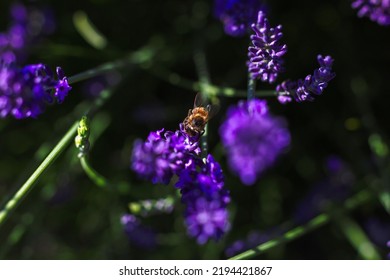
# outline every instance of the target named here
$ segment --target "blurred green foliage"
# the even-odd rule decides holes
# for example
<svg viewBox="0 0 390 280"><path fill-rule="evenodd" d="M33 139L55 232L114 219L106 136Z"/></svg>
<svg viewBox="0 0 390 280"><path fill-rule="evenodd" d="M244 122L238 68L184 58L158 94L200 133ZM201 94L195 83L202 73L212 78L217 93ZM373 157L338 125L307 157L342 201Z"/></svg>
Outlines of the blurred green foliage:
<svg viewBox="0 0 390 280"><path fill-rule="evenodd" d="M195 42L202 41L212 84L246 90L246 57L249 38L233 38L225 35L221 24L212 15L212 1L90 0L70 1L33 1L51 7L55 13L57 23L56 32L32 47L28 63L42 62L54 67L61 66L67 75L71 76L109 61L119 59L147 45L159 45L158 52L151 63L121 70L119 74L123 79L111 97L99 110L91 121L89 162L116 187L116 192L96 188L83 171L73 145L45 172L33 190L0 229L0 259L225 259L224 248L237 239L244 239L251 230L265 231L282 226L292 228L293 211L314 185L327 177L323 162L330 155L337 155L345 161L356 178L352 194L364 189L375 195L384 193L389 186L388 136L390 132L388 123L389 63L390 59L389 44L383 39L388 37L390 30L365 19L359 19L350 7L350 1L269 1L270 10L269 19L272 25L282 24L287 45L286 71L279 80L303 78L316 68L316 54L333 55L337 77L314 103L281 105L273 98L269 98L270 111L287 119L292 136L291 148L253 187L245 187L228 169L223 149L219 141L218 128L229 105L238 102L238 97L220 97L221 111L209 124L209 150L222 165L232 200L230 207L232 230L221 242L200 246L186 235L182 217L182 207L179 202L173 213L141 219L158 233L159 246L153 251L145 251L129 243L120 224L120 216L128 211L128 203L146 199L157 199L174 193L174 187L155 185L138 179L129 167L132 144L135 138L145 138L150 131L162 128L175 131L191 107L196 92L175 85L155 75L153 69L167 69L195 82L198 78L193 59ZM86 82L73 84L73 89L63 104L50 107L37 119L18 120L0 119L0 202L4 203L24 182L69 128L92 103L94 94L85 89ZM271 250L256 258L277 259L355 259L364 258L348 234L364 231L366 221L374 217L390 223L390 219L379 199L373 198L346 215L355 223L343 231L350 223L330 222L299 238ZM6 30L10 1L0 1L0 30ZM87 19L95 31L87 30L96 39L87 39L81 34ZM373 243L383 258L386 254L385 245ZM331 216L337 221L347 214ZM258 89L273 89L259 83Z"/></svg>

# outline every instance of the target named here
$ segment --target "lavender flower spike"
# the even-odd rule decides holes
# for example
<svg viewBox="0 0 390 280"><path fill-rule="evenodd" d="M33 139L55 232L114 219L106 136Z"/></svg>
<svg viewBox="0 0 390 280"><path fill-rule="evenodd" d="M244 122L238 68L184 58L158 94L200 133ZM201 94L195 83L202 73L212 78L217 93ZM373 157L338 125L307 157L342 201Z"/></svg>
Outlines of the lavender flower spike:
<svg viewBox="0 0 390 280"><path fill-rule="evenodd" d="M260 10L264 9L264 5L262 0L214 0L214 16L223 22L224 26L225 33L231 36L242 36L246 34L250 29L251 24L256 21L257 13Z"/></svg>
<svg viewBox="0 0 390 280"><path fill-rule="evenodd" d="M71 88L60 67L57 68L58 78L61 80L56 80L50 68L43 64L27 65L21 69L12 64L8 65L0 62L0 117L4 118L8 116L12 116L17 119L28 118L30 117L35 118L43 112L47 104L51 104L55 100L59 103L61 103Z"/></svg>
<svg viewBox="0 0 390 280"><path fill-rule="evenodd" d="M141 249L152 250L157 246L157 240L156 233L151 229L147 227L142 225L140 221L133 215L125 214L121 217L120 221L123 226L125 232L131 244Z"/></svg>
<svg viewBox="0 0 390 280"><path fill-rule="evenodd" d="M229 108L226 121L221 126L219 130L221 136L221 140L227 152L227 158L230 169L239 176L243 184L248 185L254 184L263 171L273 165L277 158L288 146L290 142L290 134L283 119L276 118L269 114L266 102L258 99L253 99L247 102L242 100L237 106Z"/></svg>
<svg viewBox="0 0 390 280"><path fill-rule="evenodd" d="M279 25L274 28L271 28L265 15L262 11L258 11L258 19L256 24L252 24L252 28L256 34L250 36L253 46L249 46L248 53L249 61L248 66L252 79L261 79L262 82L274 83L279 73L280 73L284 70L283 65L284 62L282 58L287 51L287 46L279 42L283 35L281 31L283 26Z"/></svg>
<svg viewBox="0 0 390 280"><path fill-rule="evenodd" d="M204 244L210 239L218 240L230 229L229 216L227 206L230 201L229 193L224 187L224 178L219 164L215 161L211 155L208 155L205 163L199 158L192 161L179 175L179 179L175 186L181 189L182 196L181 201L186 207L184 215L188 234L196 239L199 244Z"/></svg>
<svg viewBox="0 0 390 280"><path fill-rule="evenodd" d="M379 25L388 26L390 25L390 0L355 0L352 4L352 8L358 9L358 17L369 17L373 21L378 23Z"/></svg>
<svg viewBox="0 0 390 280"><path fill-rule="evenodd" d="M310 101L314 101L315 97L322 94L324 90L327 86L330 80L331 80L335 77L335 73L332 70L332 65L334 60L329 56L324 56L318 55L317 58L320 67L314 71L313 75L306 76L305 80L291 81L287 80L282 83L276 87L279 102L283 104L290 102L294 100L297 102Z"/></svg>
<svg viewBox="0 0 390 280"><path fill-rule="evenodd" d="M138 175L155 183L168 184L174 174L178 174L194 156L200 153L200 149L198 145L198 139L188 136L181 125L179 130L175 132L169 131L165 131L162 129L155 132L151 132L145 142L138 140L135 142L131 159L131 167Z"/></svg>

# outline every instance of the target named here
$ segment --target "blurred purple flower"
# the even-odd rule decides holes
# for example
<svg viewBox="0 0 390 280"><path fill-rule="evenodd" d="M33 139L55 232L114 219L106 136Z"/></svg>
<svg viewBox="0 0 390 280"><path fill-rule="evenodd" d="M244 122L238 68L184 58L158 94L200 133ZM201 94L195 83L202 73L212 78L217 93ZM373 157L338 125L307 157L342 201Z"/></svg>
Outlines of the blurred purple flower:
<svg viewBox="0 0 390 280"><path fill-rule="evenodd" d="M227 206L230 201L230 197L228 192L224 187L224 178L219 164L215 161L211 155L208 155L205 164L201 159L192 161L186 169L183 169L179 176L179 181L175 184L181 191L182 197L181 201L186 207L184 215L187 228L188 234L196 238L199 244L204 244L210 239L218 240L230 229L229 218L229 214L227 210Z"/></svg>
<svg viewBox="0 0 390 280"><path fill-rule="evenodd" d="M106 88L115 86L122 80L122 76L120 72L116 71L113 70L103 75L97 76L87 80L83 85L83 92L86 96L90 98L94 98L99 97Z"/></svg>
<svg viewBox="0 0 390 280"><path fill-rule="evenodd" d="M332 70L332 65L334 60L329 56L324 56L318 55L317 58L320 67L314 71L313 75L306 76L305 80L299 79L297 82L293 81L285 81L281 84L276 87L279 102L283 104L288 103L294 100L297 102L310 101L314 101L315 97L321 95L328 84L335 76L335 74Z"/></svg>
<svg viewBox="0 0 390 280"><path fill-rule="evenodd" d="M220 128L221 141L226 149L228 162L230 169L239 176L242 182L246 185L253 185L262 172L273 165L279 155L289 146L290 140L290 134L283 119L274 117L268 112L268 108L266 102L258 99L253 99L249 101L240 101L237 106L232 106L227 113L227 118Z"/></svg>
<svg viewBox="0 0 390 280"><path fill-rule="evenodd" d="M390 239L386 244L386 245L390 251L390 241ZM387 256L387 257L390 261L390 252L389 252Z"/></svg>
<svg viewBox="0 0 390 280"><path fill-rule="evenodd" d="M22 63L26 58L26 49L30 47L34 43L43 35L49 34L53 32L55 27L55 23L53 15L51 11L47 9L29 8L20 3L12 4L10 11L11 17L11 22L10 26L6 32L0 34L0 61L7 63L17 62Z"/></svg>
<svg viewBox="0 0 390 280"><path fill-rule="evenodd" d="M381 25L386 26L390 26L390 0L355 0L352 4L352 8L359 10L358 11L358 17L369 17L372 21L376 22Z"/></svg>
<svg viewBox="0 0 390 280"><path fill-rule="evenodd" d="M389 220L385 221L376 217L371 217L366 221L364 225L368 235L373 242L378 246L382 248L386 245L389 239L390 235L390 224Z"/></svg>
<svg viewBox="0 0 390 280"><path fill-rule="evenodd" d="M27 65L21 69L12 64L9 65L0 63L0 117L4 118L8 116L12 116L17 119L28 118L30 117L35 118L43 112L47 104L52 104L55 99L58 103L62 102L71 88L68 84L67 79L64 75L60 67L57 67L57 75L59 80L56 80L50 68L43 64Z"/></svg>
<svg viewBox="0 0 390 280"><path fill-rule="evenodd" d="M325 163L328 174L327 178L315 184L298 205L294 212L294 220L300 224L308 221L327 209L331 204L343 202L351 194L355 180L355 177L343 160L336 156L329 156Z"/></svg>
<svg viewBox="0 0 390 280"><path fill-rule="evenodd" d="M274 83L279 73L284 72L283 63L283 57L287 51L287 45L283 44L279 42L283 35L281 31L283 26L279 25L274 28L271 28L265 15L262 11L258 11L258 16L257 23L251 26L255 33L255 34L250 36L253 45L249 47L248 52L249 61L248 65L249 71L253 79L259 79L264 82Z"/></svg>
<svg viewBox="0 0 390 280"><path fill-rule="evenodd" d="M133 215L126 214L121 217L121 223L128 238L132 245L142 249L150 250L154 249L157 245L157 241L156 234L153 230L142 225L140 221Z"/></svg>
<svg viewBox="0 0 390 280"><path fill-rule="evenodd" d="M150 133L146 141L138 140L135 141L131 161L131 167L137 174L146 179L150 180L154 183L168 184L174 174L178 174L192 158L195 155L200 153L197 138L191 137L186 134L182 126L180 126L180 130L177 130L176 132L160 130Z"/></svg>
<svg viewBox="0 0 390 280"><path fill-rule="evenodd" d="M231 36L240 36L244 35L248 32L251 25L253 23L256 21L258 11L264 9L263 1L259 0L215 0L214 5L214 16L220 20L221 20L224 26L225 33Z"/></svg>

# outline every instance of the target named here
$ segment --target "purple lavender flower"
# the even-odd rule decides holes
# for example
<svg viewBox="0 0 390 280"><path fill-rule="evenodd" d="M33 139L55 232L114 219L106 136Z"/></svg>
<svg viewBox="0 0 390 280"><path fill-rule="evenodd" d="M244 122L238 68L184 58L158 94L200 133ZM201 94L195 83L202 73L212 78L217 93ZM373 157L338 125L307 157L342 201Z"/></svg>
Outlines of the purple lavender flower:
<svg viewBox="0 0 390 280"><path fill-rule="evenodd" d="M320 67L314 71L313 75L307 75L304 81L300 79L296 82L287 80L282 83L276 87L279 102L283 104L291 102L293 99L297 102L310 101L314 101L315 97L322 94L324 90L327 86L330 80L331 80L335 77L335 73L332 70L332 65L334 60L329 56L324 56L318 55L317 58Z"/></svg>
<svg viewBox="0 0 390 280"><path fill-rule="evenodd" d="M298 205L295 210L293 215L296 222L300 224L306 222L327 209L332 203L341 203L351 194L355 180L354 175L344 161L337 156L332 155L327 158L325 163L328 174L327 178L324 179L315 184Z"/></svg>
<svg viewBox="0 0 390 280"><path fill-rule="evenodd" d="M142 177L150 180L154 183L159 183L168 184L174 174L180 172L191 159L195 153L195 155L200 153L200 150L197 139L186 134L182 126L176 132L168 131L164 132L164 128L155 132L151 132L145 142L138 140L135 142L131 159L132 165L131 164L132 169Z"/></svg>
<svg viewBox="0 0 390 280"><path fill-rule="evenodd" d="M151 250L155 248L157 244L156 234L153 230L142 225L140 221L133 215L126 214L121 217L121 223L128 238L132 245L142 249Z"/></svg>
<svg viewBox="0 0 390 280"><path fill-rule="evenodd" d="M138 140L135 144L132 157L132 169L143 177L150 180L154 183L159 183L168 184L174 174L178 175L178 180L175 186L180 189L182 196L181 200L186 209L184 214L188 232L189 235L196 238L199 244L204 244L210 239L218 240L229 228L227 205L230 201L229 193L224 188L224 181L222 171L219 164L209 154L205 162L199 157L200 149L198 145L199 136L191 137L186 134L181 123L180 130L174 132L161 130L150 134L146 142Z"/></svg>
<svg viewBox="0 0 390 280"><path fill-rule="evenodd" d="M57 73L59 80L55 79L53 74L49 67L43 64L28 65L20 69L13 64L9 65L0 63L0 117L4 118L8 116L12 116L17 119L27 118L30 117L35 118L43 112L47 104L51 104L55 100L59 103L61 103L71 88L68 84L67 79L64 75L60 67L57 67Z"/></svg>
<svg viewBox="0 0 390 280"><path fill-rule="evenodd" d="M242 182L246 185L253 185L262 172L272 165L276 160L280 153L287 148L290 142L290 135L284 121L269 114L266 102L258 99L253 99L249 101L240 101L237 106L229 108L226 121L221 125L220 130L221 140L226 149L228 162L231 170L239 176Z"/></svg>
<svg viewBox="0 0 390 280"><path fill-rule="evenodd" d="M188 234L196 238L199 244L204 244L210 239L218 240L230 229L229 218L229 214L227 210L227 205L230 201L230 197L228 192L224 187L224 181L222 171L218 163L214 160L212 156L208 155L205 163L200 159L194 161L185 169L179 174L179 180L175 186L181 189L182 197L181 201L187 207L184 213Z"/></svg>
<svg viewBox="0 0 390 280"><path fill-rule="evenodd" d="M381 25L386 26L390 26L390 0L355 0L352 4L352 8L358 9L358 17L369 17L372 21L376 22Z"/></svg>
<svg viewBox="0 0 390 280"><path fill-rule="evenodd" d="M9 28L6 32L0 34L0 61L7 63L17 62L20 63L26 59L26 49L40 37L43 35L52 33L55 27L53 15L50 10L44 9L29 8L19 3L12 5L10 10L11 18L11 24Z"/></svg>
<svg viewBox="0 0 390 280"><path fill-rule="evenodd" d="M216 0L214 4L214 13L215 17L222 21L224 26L225 33L231 36L241 36L246 34L251 24L255 22L257 15L258 11L263 9L264 7L261 0Z"/></svg>
<svg viewBox="0 0 390 280"><path fill-rule="evenodd" d="M261 79L262 82L274 83L279 73L280 73L284 70L283 65L284 62L282 58L287 51L287 46L279 42L283 35L281 31L283 26L279 25L274 28L271 28L265 15L262 11L258 11L258 15L257 24L252 24L252 28L256 34L250 36L253 46L249 47L248 55L249 59L248 67L253 79Z"/></svg>

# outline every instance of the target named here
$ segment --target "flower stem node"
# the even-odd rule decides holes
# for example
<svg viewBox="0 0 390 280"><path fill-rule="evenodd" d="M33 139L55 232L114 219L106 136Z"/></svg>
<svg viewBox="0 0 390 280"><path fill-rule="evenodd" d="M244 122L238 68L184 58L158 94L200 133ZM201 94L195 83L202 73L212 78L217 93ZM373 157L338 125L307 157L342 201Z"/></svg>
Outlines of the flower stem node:
<svg viewBox="0 0 390 280"><path fill-rule="evenodd" d="M85 156L88 153L90 145L89 140L90 129L89 126L89 121L87 117L83 116L79 122L79 124L77 130L78 134L75 138L75 145L78 150L79 148L79 152L78 157L81 158Z"/></svg>

